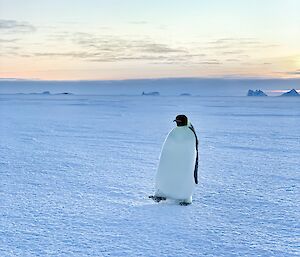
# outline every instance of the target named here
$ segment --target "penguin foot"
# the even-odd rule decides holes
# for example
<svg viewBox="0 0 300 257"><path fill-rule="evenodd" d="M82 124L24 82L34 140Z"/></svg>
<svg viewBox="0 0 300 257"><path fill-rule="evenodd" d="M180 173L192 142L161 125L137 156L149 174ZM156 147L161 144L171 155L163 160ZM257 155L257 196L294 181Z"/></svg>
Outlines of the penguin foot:
<svg viewBox="0 0 300 257"><path fill-rule="evenodd" d="M149 198L154 200L155 202L159 202L163 200L166 200L166 197L154 196L156 195L152 196L149 196Z"/></svg>
<svg viewBox="0 0 300 257"><path fill-rule="evenodd" d="M183 206L187 206L191 204L192 203L184 202L180 202L179 205Z"/></svg>

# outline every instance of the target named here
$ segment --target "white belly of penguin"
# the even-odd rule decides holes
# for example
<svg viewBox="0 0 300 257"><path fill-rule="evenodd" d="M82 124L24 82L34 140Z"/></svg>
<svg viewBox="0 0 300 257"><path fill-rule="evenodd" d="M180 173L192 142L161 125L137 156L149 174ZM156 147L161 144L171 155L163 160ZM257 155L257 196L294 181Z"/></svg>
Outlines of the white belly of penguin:
<svg viewBox="0 0 300 257"><path fill-rule="evenodd" d="M196 140L194 134L187 126L183 127L176 127L170 132L165 141L161 153L159 165L156 177L156 194L169 198L181 200L188 199L192 196L195 187L194 176L194 172L196 156L196 146L195 148Z"/></svg>

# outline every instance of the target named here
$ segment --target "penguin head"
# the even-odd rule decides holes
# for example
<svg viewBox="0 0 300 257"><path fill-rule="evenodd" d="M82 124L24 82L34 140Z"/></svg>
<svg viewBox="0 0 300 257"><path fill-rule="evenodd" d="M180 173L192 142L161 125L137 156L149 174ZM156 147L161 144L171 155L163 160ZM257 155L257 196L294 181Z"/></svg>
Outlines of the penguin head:
<svg viewBox="0 0 300 257"><path fill-rule="evenodd" d="M175 120L173 121L176 122L178 127L187 126L188 124L188 118L184 115L177 115Z"/></svg>

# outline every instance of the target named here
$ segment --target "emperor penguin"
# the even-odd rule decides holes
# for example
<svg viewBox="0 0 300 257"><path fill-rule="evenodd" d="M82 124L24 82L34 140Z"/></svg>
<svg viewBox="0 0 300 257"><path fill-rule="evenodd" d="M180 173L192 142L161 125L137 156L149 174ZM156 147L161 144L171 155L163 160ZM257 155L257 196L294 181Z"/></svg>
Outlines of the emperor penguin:
<svg viewBox="0 0 300 257"><path fill-rule="evenodd" d="M160 156L160 159L157 171L155 185L155 196L148 196L158 203L162 200L171 199L178 201L180 205L188 205L192 203L192 197L196 184L198 184L198 139L194 128L185 115L177 115L175 121L177 126L170 131L164 142Z"/></svg>

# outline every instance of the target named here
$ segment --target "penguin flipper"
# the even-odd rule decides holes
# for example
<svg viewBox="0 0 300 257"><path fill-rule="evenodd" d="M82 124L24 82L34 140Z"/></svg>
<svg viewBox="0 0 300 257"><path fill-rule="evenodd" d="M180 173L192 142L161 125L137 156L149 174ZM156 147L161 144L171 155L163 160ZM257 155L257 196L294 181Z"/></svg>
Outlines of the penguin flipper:
<svg viewBox="0 0 300 257"><path fill-rule="evenodd" d="M198 184L198 161L199 157L198 150L198 139L194 128L192 124L190 124L189 129L192 129L190 130L194 133L196 141L196 158L194 172L194 178L195 184Z"/></svg>

